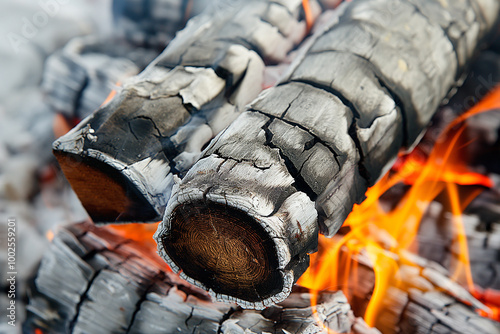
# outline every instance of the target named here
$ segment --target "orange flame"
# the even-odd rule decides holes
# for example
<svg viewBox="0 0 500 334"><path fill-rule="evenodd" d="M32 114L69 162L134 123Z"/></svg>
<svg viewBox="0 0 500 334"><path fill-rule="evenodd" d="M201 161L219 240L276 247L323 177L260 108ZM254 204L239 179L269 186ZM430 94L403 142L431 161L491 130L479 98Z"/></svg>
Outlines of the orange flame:
<svg viewBox="0 0 500 334"><path fill-rule="evenodd" d="M497 321L500 321L500 291L488 290L484 291L481 289L476 288L473 293L474 297L484 303L490 310L490 312L480 311L479 314L485 317L489 317Z"/></svg>
<svg viewBox="0 0 500 334"><path fill-rule="evenodd" d="M306 22L307 31L310 31L314 23L314 18L309 1L307 0L302 0L302 6L304 11Z"/></svg>
<svg viewBox="0 0 500 334"><path fill-rule="evenodd" d="M159 222L147 224L145 223L133 223L123 224L107 225L106 227L113 231L112 232L121 236L127 239L134 241L136 246L140 246L151 259L155 261L159 264L166 270L171 270L162 258L157 254L156 249L156 243L153 238L153 236L157 229Z"/></svg>
<svg viewBox="0 0 500 334"><path fill-rule="evenodd" d="M102 103L100 106L101 107L105 106L107 104L116 96L118 87L122 86L120 81L118 81L115 83L115 87L117 88L111 90L111 91L104 101Z"/></svg>
<svg viewBox="0 0 500 334"><path fill-rule="evenodd" d="M50 241L52 241L54 238L54 234L53 230L48 230L45 235L46 235L46 238Z"/></svg>
<svg viewBox="0 0 500 334"><path fill-rule="evenodd" d="M375 326L390 287L403 288L399 270L401 264L418 267L404 255L411 251L415 251L417 234L423 216L431 203L440 194L444 195L447 199L452 217L456 243L460 252L452 267L452 279L466 285L471 292L476 293L470 269L466 235L461 219L462 210L486 187L492 187L492 181L486 176L470 171L464 161L465 149L469 143L464 136L465 125L464 121L470 117L484 111L500 108L500 85L476 106L449 124L440 136L428 157L423 156L418 149L408 155L400 157L399 163L366 193L367 199L361 204L355 206L343 226L351 230L343 236L330 239L320 236L318 253L311 255L311 266L297 283L309 288L314 296L311 300L314 309L319 291L342 289L348 298L352 297L352 291L363 288L358 285L358 263L355 259L363 255L369 259L375 276L375 285L364 315L367 325ZM379 198L398 182L411 186L396 206L388 211L384 210ZM466 190L458 186L469 186Z"/></svg>

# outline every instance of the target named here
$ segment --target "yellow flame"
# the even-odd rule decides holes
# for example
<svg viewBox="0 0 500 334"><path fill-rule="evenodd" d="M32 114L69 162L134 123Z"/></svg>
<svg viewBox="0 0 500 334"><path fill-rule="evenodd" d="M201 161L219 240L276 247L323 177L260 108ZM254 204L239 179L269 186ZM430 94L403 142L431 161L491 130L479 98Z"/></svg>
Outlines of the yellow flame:
<svg viewBox="0 0 500 334"><path fill-rule="evenodd" d="M464 149L469 143L464 136L465 120L478 113L500 107L500 85L480 103L450 124L439 137L433 149L428 157L423 157L418 150L399 160L404 162L386 175L366 193L367 199L360 205L356 205L343 226L350 229L344 236L331 239L320 237L318 253L311 255L311 266L297 283L310 289L314 297L311 305L315 305L318 291L342 289L348 298L358 286L358 263L355 259L364 253L369 259L375 275L374 289L364 315L366 323L374 327L387 296L387 291L392 286L404 289L398 276L399 266L403 261L405 265L419 267L407 258L406 254L417 246L416 239L421 220L431 203L439 194L444 194L449 202L456 242L460 251L458 258L453 265L452 279L464 284L474 293L474 285L470 268L466 234L461 219L462 210L486 187L492 187L492 182L488 177L470 171L464 161ZM379 199L385 192L398 183L403 183L411 186L396 206L387 212L381 207ZM459 185L476 186L464 196L460 191Z"/></svg>

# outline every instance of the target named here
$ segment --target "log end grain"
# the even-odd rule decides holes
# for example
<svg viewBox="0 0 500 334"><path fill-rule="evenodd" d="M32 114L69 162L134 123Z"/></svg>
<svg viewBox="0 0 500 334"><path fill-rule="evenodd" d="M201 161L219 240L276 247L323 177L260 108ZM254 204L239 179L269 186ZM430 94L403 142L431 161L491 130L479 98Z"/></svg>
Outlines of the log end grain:
<svg viewBox="0 0 500 334"><path fill-rule="evenodd" d="M242 211L216 203L206 203L199 202L176 206L171 219L171 231L161 237L161 242L175 264L182 268L183 272L190 277L201 282L216 293L229 295L252 302L258 302L281 291L284 283L278 270L278 261L274 242L259 223Z"/></svg>
<svg viewBox="0 0 500 334"><path fill-rule="evenodd" d="M96 159L89 157L84 157L74 154L62 151L54 150L54 153L66 177L78 196L84 207L94 222L127 222L134 221L136 216L145 217L153 220L159 215L156 211L144 197L118 170Z"/></svg>

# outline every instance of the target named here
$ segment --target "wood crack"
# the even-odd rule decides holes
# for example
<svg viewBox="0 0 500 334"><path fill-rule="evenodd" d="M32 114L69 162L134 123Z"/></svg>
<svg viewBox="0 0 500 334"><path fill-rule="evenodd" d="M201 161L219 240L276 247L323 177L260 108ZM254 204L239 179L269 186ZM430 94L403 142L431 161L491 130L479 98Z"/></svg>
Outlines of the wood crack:
<svg viewBox="0 0 500 334"><path fill-rule="evenodd" d="M318 194L315 193L294 165L293 163L285 154L280 148L272 143L272 139L274 135L269 127L273 120L273 118L269 118L271 119L263 125L262 128L264 130L266 138L266 142L264 144L269 147L278 150L279 155L290 174L294 179L294 187L299 190L307 194L313 201L317 198Z"/></svg>
<svg viewBox="0 0 500 334"><path fill-rule="evenodd" d="M159 272L156 276L154 276L150 283L146 288L139 299L136 304L136 308L132 314L130 322L125 332L127 334L129 333L132 327L133 326L137 315L141 309L141 306L143 302L147 299L148 294L151 290L157 283L157 281L161 281L161 280L165 279L165 275L163 272Z"/></svg>
<svg viewBox="0 0 500 334"><path fill-rule="evenodd" d="M331 152L334 157L336 162L339 167L341 166L340 162L338 159L340 155L339 153L334 150L328 142L326 142L316 134L309 129L298 123L292 121L288 119L280 118L274 117L276 116L271 115L259 110L255 109L249 109L249 111L254 112L260 113L261 114L272 120L277 119L284 122L288 124L296 127L306 132L313 137L317 139L317 143L318 142L322 144Z"/></svg>

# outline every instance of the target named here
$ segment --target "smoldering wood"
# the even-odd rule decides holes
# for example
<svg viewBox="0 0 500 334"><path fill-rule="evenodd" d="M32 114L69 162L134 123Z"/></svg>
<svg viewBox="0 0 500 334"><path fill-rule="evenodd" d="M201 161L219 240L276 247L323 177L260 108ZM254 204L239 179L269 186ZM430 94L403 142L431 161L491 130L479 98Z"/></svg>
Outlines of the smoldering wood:
<svg viewBox="0 0 500 334"><path fill-rule="evenodd" d="M162 333L184 332L197 333L325 333L324 329L317 323L312 314L310 294L298 288L283 304L273 306L261 312L242 309L233 304L213 303L205 292L181 280L174 274L166 270L160 259L143 245L119 236L106 228L97 228L90 223L81 223L60 229L53 240L50 248L44 256L31 288L27 320L24 325L24 331L33 332L37 328L50 333ZM318 318L338 333L349 333L353 324L360 324L355 319L344 296L339 292L321 294L317 309ZM357 334L372 333L366 325L358 329Z"/></svg>
<svg viewBox="0 0 500 334"><path fill-rule="evenodd" d="M476 214L465 214L461 216L461 220L466 232L468 253L471 269L472 276L474 283L479 289L500 291L500 264L497 260L500 254L499 239L500 241L500 228L497 220L493 222L482 220L480 215ZM454 269L459 262L458 258L461 251L455 239L456 232L453 227L453 221L450 213L446 211L440 203L433 203L433 204L423 220L419 232L418 240L419 244L419 254L424 257L440 263L451 271ZM484 211L485 217L488 212Z"/></svg>
<svg viewBox="0 0 500 334"><path fill-rule="evenodd" d="M250 2L217 2L204 13L192 19L157 59L140 75L126 82L117 96L70 132L54 143L54 151L66 176L94 221L99 222L130 221L157 221L161 219L170 194L174 175L182 176L198 157L207 142L228 125L262 89L264 62L280 62L293 47L303 39L306 33L306 24L302 16L301 2L255 0ZM316 2L310 1L315 16L320 9Z"/></svg>
<svg viewBox="0 0 500 334"><path fill-rule="evenodd" d="M470 5L468 1L458 1L445 8L437 1L402 3L395 1L382 2L377 5L361 5L347 9L339 19L340 24L333 24L316 42L283 83L290 81L305 82L328 91L337 96L353 111L354 116L349 133L356 145L359 156L356 171L346 172L367 180L367 186L374 184L392 162L401 147L411 148L417 141L441 102L458 82L466 64L481 45L484 37L493 25L484 24L483 11L485 6L498 14L498 3ZM357 203L363 199L365 185L360 185L361 191L353 189L343 177L326 186L317 203L323 232L330 235L336 231L350 211L353 203L347 204L341 197L346 194ZM330 77L324 71L306 72L307 64L315 64L314 69L328 68L328 57L322 56L325 52L340 65L331 67ZM449 36L450 31L442 28L459 29L469 31L458 38ZM469 43L467 48L459 48L454 46L461 43ZM404 28L411 32L411 38L405 37ZM349 209L343 211L338 202ZM372 11L366 10L366 6L373 6ZM433 8L432 15L427 8ZM346 73L345 68L353 69ZM429 51L423 51L427 45ZM440 20L445 16L448 20Z"/></svg>
<svg viewBox="0 0 500 334"><path fill-rule="evenodd" d="M32 284L29 296L28 315L24 325L24 332L33 332L35 328L52 333L79 333L83 332L100 333L118 332L127 333L162 333L183 332L206 333L325 333L313 317L310 305L312 296L304 289L297 286L285 301L261 311L245 310L233 304L213 303L204 291L194 287L167 270L151 250L140 243L121 237L108 228L98 228L88 222L68 226L59 230L45 254ZM410 288L406 291L395 289L391 290L382 308L377 326L384 333L499 333L498 324L477 315L464 301L481 306L457 284L450 283L445 268L415 256L412 261L426 267L425 271L401 265L399 275ZM332 330L339 333L376 334L380 332L369 327L353 315L347 300L341 292L325 292L320 293L317 309L318 319ZM355 289L349 288L350 298L357 314L362 313L373 290L375 280L370 261L362 255L353 259L359 263L357 276L350 279L359 282Z"/></svg>
<svg viewBox="0 0 500 334"><path fill-rule="evenodd" d="M115 28L123 39L139 47L153 48L162 51L165 47L174 37L176 32L183 28L188 19L199 14L208 6L209 2L205 0L148 0L113 0L113 12Z"/></svg>
<svg viewBox="0 0 500 334"><path fill-rule="evenodd" d="M476 310L487 310L486 306L476 299L463 287L449 278L450 274L446 269L439 264L414 254L403 252L397 255L385 249L386 254L398 263L398 270L394 274L400 282L400 286L390 286L381 302L376 319L375 327L384 333L500 333L500 324L490 319L480 316ZM364 314L375 287L375 274L373 270L373 264L365 253L351 255L344 246L341 250L341 256L347 256L357 270L351 270L345 282L346 274L341 266L338 272L332 274L338 277L337 282L343 282L341 288L346 294L356 315ZM337 240L341 236L335 236Z"/></svg>
<svg viewBox="0 0 500 334"><path fill-rule="evenodd" d="M143 69L157 56L157 52L149 49L138 49L129 44L121 42L111 37L106 39L95 36L87 36L74 38L61 50L48 57L43 74L42 88L46 96L47 103L57 112L62 114L69 119L84 119L100 106L113 89L128 78L137 74Z"/></svg>
<svg viewBox="0 0 500 334"><path fill-rule="evenodd" d="M190 205L205 203L207 210L220 204L238 209L240 213L246 213L249 230L262 228L269 234L260 243L274 242L275 254L258 258L255 253L246 255L248 261L264 263L281 272L282 280L270 279L276 285L257 291L249 291L243 299L241 289L236 296L220 288L220 276L226 285L238 282L237 259L223 258L234 266L232 272L218 271L218 253L204 252L207 261L182 272L183 277L208 291L219 300L235 300L246 307L261 308L285 298L293 282L304 272L308 262L308 252L314 251L317 240L315 217L317 213L320 232L330 236L335 234L355 204L363 201L365 192L391 165L401 148L410 149L415 145L440 103L460 81L463 71L491 31L496 29L500 4L495 1L458 1L448 4L435 0L418 3L397 0L354 1L341 7L324 28L314 36L309 46L291 66L286 76L278 85L265 91L223 132L210 143L200 159L176 186L156 235L158 250L175 271L183 270L197 253L186 252L187 245L196 243L196 234L192 234L187 242L178 243L172 236L181 225L192 231L208 217L199 220L193 215L179 216L179 212L189 212ZM229 227L215 228L215 235L230 237ZM281 214L302 206L301 215ZM203 246L208 249L220 241L214 241ZM206 271L211 274L204 277L198 273ZM307 201L314 201L314 207Z"/></svg>
<svg viewBox="0 0 500 334"><path fill-rule="evenodd" d="M421 256L439 263L452 272L459 262L459 255L462 251L459 247L455 225L458 218L464 228L467 239L467 247L473 281L478 290L495 291L500 290L500 266L497 260L500 254L500 233L498 224L500 220L500 195L498 191L500 184L498 164L499 137L500 121L498 117L500 109L485 110L468 118L463 135L467 142L466 146L461 149L461 157L471 171L486 174L492 182L492 187L482 189L481 193L465 208L462 216L454 218L449 208L447 199L432 202L421 221L418 236L418 251ZM437 116L433 121L432 129L443 128L457 115L450 112L451 107L460 113L467 104L471 102L471 97L478 93L477 88L471 89L475 81L475 87L480 87L479 94L486 94L483 90L491 83L490 79L496 76L495 66L490 66L487 71L484 65L494 65L500 58L498 54L489 51L480 56L477 64L474 64L474 72L470 73L466 82L457 93L462 99L454 98ZM420 149L428 152L438 138L435 131L428 131L424 137L425 145L419 144ZM460 194L468 191L467 187L462 187ZM492 70L492 76L488 78L489 71Z"/></svg>
<svg viewBox="0 0 500 334"><path fill-rule="evenodd" d="M423 293L415 288L409 291L409 301L398 325L400 333L471 333L500 333L500 327L497 323L486 318L482 317L463 304L448 296L438 292L431 292Z"/></svg>

